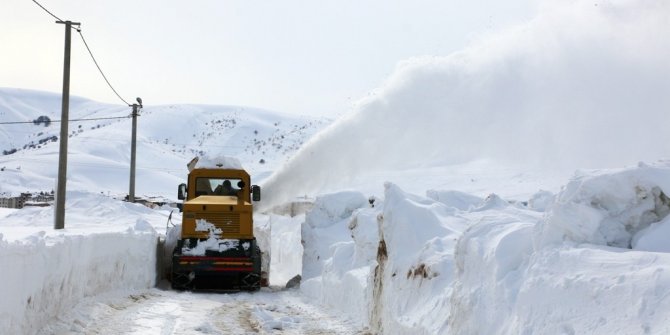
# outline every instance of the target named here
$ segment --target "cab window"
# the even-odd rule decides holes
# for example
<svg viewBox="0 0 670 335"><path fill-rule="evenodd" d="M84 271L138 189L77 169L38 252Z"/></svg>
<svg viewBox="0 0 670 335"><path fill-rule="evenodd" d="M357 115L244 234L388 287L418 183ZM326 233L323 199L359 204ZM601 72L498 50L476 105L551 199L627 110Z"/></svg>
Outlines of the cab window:
<svg viewBox="0 0 670 335"><path fill-rule="evenodd" d="M236 196L238 191L240 190L239 185L242 179L234 178L219 178L197 177L196 180L196 196L205 195L223 195Z"/></svg>

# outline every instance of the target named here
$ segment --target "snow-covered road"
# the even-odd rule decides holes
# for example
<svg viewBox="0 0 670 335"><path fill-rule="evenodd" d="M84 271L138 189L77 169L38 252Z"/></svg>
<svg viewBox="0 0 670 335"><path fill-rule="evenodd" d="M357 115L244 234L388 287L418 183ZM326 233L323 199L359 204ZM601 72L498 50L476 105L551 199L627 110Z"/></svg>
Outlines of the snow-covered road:
<svg viewBox="0 0 670 335"><path fill-rule="evenodd" d="M321 308L304 301L297 290L273 291L265 288L259 292L226 294L179 292L155 288L141 292L108 294L83 301L71 311L55 320L41 330L40 334L234 334L366 334L365 330L348 320L328 313Z"/></svg>

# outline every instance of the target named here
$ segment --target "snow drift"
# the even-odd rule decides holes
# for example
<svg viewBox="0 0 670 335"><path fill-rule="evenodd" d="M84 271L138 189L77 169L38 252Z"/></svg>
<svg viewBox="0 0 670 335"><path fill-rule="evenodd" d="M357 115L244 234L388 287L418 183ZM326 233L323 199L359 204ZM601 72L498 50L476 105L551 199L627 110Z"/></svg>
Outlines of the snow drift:
<svg viewBox="0 0 670 335"><path fill-rule="evenodd" d="M670 257L666 242L670 235L666 191L670 185L670 161L624 169L579 171L556 197L542 190L530 198L549 202L547 213L525 202L507 201L494 194L479 200L451 190L432 190L424 197L411 194L390 183L386 184L384 201L376 208L364 203L362 194L338 193L318 198L303 225L304 254L302 291L308 296L350 315L377 332L388 334L611 334L667 333L670 329L670 299L665 293L670 287Z"/></svg>
<svg viewBox="0 0 670 335"><path fill-rule="evenodd" d="M3 301L0 305L0 333L33 334L40 330L44 325L75 305L84 298L115 290L146 289L155 285L157 277L157 230L153 227L165 227L166 213L151 210L143 206L125 203L99 195L76 192L69 192L66 208L65 230L53 230L53 208L26 208L15 211L2 218L0 240L0 266L3 270L3 284L0 288L0 295Z"/></svg>
<svg viewBox="0 0 670 335"><path fill-rule="evenodd" d="M282 195L276 202L343 184L359 175L381 170L402 170L419 166L450 165L485 157L505 162L573 171L578 168L618 167L668 156L667 142L670 138L665 128L670 118L666 108L670 105L670 62L670 40L659 32L670 31L670 4L661 0L640 2L623 0L593 3L589 1L544 1L537 17L523 26L497 34L483 37L469 48L445 57L422 57L401 62L385 84L369 97L361 101L352 114L339 120L313 138L287 165L266 182L267 195Z"/></svg>
<svg viewBox="0 0 670 335"><path fill-rule="evenodd" d="M589 243L626 248L636 248L641 236L647 233L648 228L663 229L656 226L665 224L665 219L670 212L670 198L666 195L670 188L670 181L666 163L659 166L650 166L642 163L638 168L602 172L594 176L593 174L578 175L568 183L549 212L546 223L539 227L538 246L566 241L581 243ZM668 250L662 245L653 246L646 244L650 239L643 240L647 250Z"/></svg>

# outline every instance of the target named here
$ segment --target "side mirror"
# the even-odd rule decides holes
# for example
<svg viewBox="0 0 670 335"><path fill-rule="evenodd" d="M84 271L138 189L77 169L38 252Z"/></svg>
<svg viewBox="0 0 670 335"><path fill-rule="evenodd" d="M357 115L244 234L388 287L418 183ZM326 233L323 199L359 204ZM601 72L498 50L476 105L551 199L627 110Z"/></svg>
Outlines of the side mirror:
<svg viewBox="0 0 670 335"><path fill-rule="evenodd" d="M252 196L252 200L255 201L260 201L261 199L261 190L260 186L254 185L253 184L251 188Z"/></svg>
<svg viewBox="0 0 670 335"><path fill-rule="evenodd" d="M178 186L178 194L177 198L180 200L183 200L187 198L187 189L186 184L183 183Z"/></svg>

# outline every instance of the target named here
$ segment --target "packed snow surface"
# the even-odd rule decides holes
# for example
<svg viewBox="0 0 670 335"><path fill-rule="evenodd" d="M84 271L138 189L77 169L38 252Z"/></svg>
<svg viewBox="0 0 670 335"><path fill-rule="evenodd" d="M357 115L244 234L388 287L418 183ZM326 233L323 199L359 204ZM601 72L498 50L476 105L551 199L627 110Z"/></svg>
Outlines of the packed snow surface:
<svg viewBox="0 0 670 335"><path fill-rule="evenodd" d="M38 334L42 335L55 334L253 334L362 334L351 321L313 306L299 296L299 292L294 290L279 292L264 289L256 293L222 294L213 294L167 291L160 288L142 291L114 292L81 301L73 311L64 312L57 321L42 329Z"/></svg>

